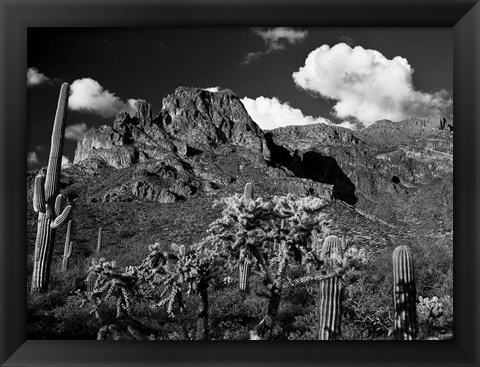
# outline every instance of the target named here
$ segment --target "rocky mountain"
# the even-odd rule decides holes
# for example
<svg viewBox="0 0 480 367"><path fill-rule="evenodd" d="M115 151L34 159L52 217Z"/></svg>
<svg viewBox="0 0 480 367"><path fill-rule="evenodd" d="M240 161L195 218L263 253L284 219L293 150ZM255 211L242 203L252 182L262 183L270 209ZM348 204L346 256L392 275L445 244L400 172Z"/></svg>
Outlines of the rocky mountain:
<svg viewBox="0 0 480 367"><path fill-rule="evenodd" d="M247 113L238 97L229 90L224 90L214 93L202 89L179 87L175 93L164 98L161 112L154 118L150 105L141 99L137 103L137 112L133 118L126 111L117 115L112 126L103 126L99 129L92 129L87 132L78 146L75 153L74 164L90 159L99 159L116 168L126 168L133 164L162 159L166 153L177 153L182 156L191 156L202 152L211 151L225 144L232 144L253 151L260 158L268 161L270 154L262 131Z"/></svg>
<svg viewBox="0 0 480 367"><path fill-rule="evenodd" d="M397 122L381 120L360 131L351 131L343 128L321 124L305 126L292 126L276 129L267 133L267 138L273 143L272 156L273 161L283 159L287 167L298 175L322 182L334 184L333 193L339 198L363 211L390 223L401 223L431 228L452 229L453 193L453 128L441 116L431 116L427 118L412 118Z"/></svg>
<svg viewBox="0 0 480 367"><path fill-rule="evenodd" d="M122 231L131 231L133 236L148 236L137 241L146 242L166 238L176 241L199 237L219 212L211 207L215 199L241 192L246 182L254 182L255 195L294 194L320 196L333 200L336 209L330 208L332 219L347 232L355 230L370 241L376 233L383 233L378 242L405 235L451 236L453 225L453 129L442 117L413 118L398 122L382 120L360 131L353 131L337 126L322 124L286 127L263 132L250 117L238 97L228 89L212 92L197 88L180 87L164 99L161 111L156 116L147 102L139 100L134 117L125 112L118 114L110 126L106 125L87 131L77 147L73 165L62 171L62 190L70 201L77 201L76 214L83 218L78 225L84 235L94 241L93 223L100 222L117 228L116 241L122 241ZM31 186L36 172L29 172L27 200L31 201ZM35 218L32 210L30 221L34 224ZM357 227L362 220L361 230Z"/></svg>

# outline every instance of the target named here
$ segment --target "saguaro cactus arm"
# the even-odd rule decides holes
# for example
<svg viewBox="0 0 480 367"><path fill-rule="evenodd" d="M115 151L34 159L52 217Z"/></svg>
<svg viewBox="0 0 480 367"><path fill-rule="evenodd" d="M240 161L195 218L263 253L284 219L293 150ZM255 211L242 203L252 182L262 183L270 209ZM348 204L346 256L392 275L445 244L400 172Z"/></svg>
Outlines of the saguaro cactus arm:
<svg viewBox="0 0 480 367"><path fill-rule="evenodd" d="M64 198L62 194L58 194L55 201L55 215L58 216L59 216L62 211L63 206L64 202Z"/></svg>
<svg viewBox="0 0 480 367"><path fill-rule="evenodd" d="M51 229L55 229L61 226L68 221L69 218L73 209L73 207L72 205L68 205L59 216L56 217L54 221L50 224Z"/></svg>
<svg viewBox="0 0 480 367"><path fill-rule="evenodd" d="M33 204L34 211L37 213L40 212L45 212L45 194L44 187L45 177L41 172L36 176L34 185Z"/></svg>

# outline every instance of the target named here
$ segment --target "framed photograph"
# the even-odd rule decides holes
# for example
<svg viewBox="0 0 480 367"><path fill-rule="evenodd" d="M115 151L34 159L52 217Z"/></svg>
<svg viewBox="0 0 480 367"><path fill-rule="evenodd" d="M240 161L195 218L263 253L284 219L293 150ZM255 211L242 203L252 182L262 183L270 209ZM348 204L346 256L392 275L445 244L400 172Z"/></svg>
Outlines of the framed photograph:
<svg viewBox="0 0 480 367"><path fill-rule="evenodd" d="M0 359L2 366L50 365L265 366L363 365L368 366L479 366L479 180L480 4L476 1L215 1L17 2L0 0L1 12L1 227L1 296Z"/></svg>

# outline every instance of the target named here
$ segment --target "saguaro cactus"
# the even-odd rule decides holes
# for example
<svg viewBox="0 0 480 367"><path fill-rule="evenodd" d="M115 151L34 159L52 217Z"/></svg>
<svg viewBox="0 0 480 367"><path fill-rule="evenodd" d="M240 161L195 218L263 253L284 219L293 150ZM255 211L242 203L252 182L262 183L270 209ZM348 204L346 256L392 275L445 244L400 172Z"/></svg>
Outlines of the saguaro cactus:
<svg viewBox="0 0 480 367"><path fill-rule="evenodd" d="M340 334L341 310L341 291L340 287L339 276L335 275L326 279L320 280L317 305L319 318L318 325L318 340L329 340L334 339ZM321 250L321 259L325 261L328 266L338 267L342 263L342 252L341 241L337 236L331 235L326 238Z"/></svg>
<svg viewBox="0 0 480 367"><path fill-rule="evenodd" d="M251 269L252 263L251 256L247 255L241 262L239 266L239 286L240 290L244 292L248 291L249 287L249 280Z"/></svg>
<svg viewBox="0 0 480 367"><path fill-rule="evenodd" d="M90 272L87 277L86 280L86 289L88 293L93 293L95 286L95 285L97 278L97 274L93 272Z"/></svg>
<svg viewBox="0 0 480 367"><path fill-rule="evenodd" d="M254 199L253 198L253 185L252 183L248 183L245 185L244 192L244 198L248 200Z"/></svg>
<svg viewBox="0 0 480 367"><path fill-rule="evenodd" d="M64 252L62 264L62 271L67 273L69 265L69 260L71 256L73 247L73 241L70 240L71 236L71 220L69 220L68 223L67 227L66 240L65 238Z"/></svg>
<svg viewBox="0 0 480 367"><path fill-rule="evenodd" d="M60 185L60 174L63 148L66 117L69 92L69 85L65 82L61 87L56 113L51 140L51 146L48 165L46 172L42 169L35 178L33 204L34 210L39 213L34 258L34 267L31 288L32 292L38 291L43 293L48 289L51 265L56 229L68 221L72 211L72 206L68 205L62 212L63 200L63 196L59 193Z"/></svg>
<svg viewBox="0 0 480 367"><path fill-rule="evenodd" d="M334 235L330 235L325 238L324 243L322 247L320 256L322 260L334 260L341 261L342 255L342 241L338 237Z"/></svg>
<svg viewBox="0 0 480 367"><path fill-rule="evenodd" d="M98 233L97 245L96 252L98 255L101 250L103 242L103 227L100 227Z"/></svg>
<svg viewBox="0 0 480 367"><path fill-rule="evenodd" d="M395 331L394 335L397 340L414 340L416 336L417 332L416 303L416 289L414 275L414 267L412 254L408 246L402 245L395 248L392 255L393 267L393 288L394 300L395 322Z"/></svg>
<svg viewBox="0 0 480 367"><path fill-rule="evenodd" d="M251 255L247 251L242 254L243 259L240 260L239 267L239 287L242 292L248 291L249 284L249 280L251 269L252 263L251 259ZM244 190L244 198L247 200L253 200L253 183L246 183Z"/></svg>

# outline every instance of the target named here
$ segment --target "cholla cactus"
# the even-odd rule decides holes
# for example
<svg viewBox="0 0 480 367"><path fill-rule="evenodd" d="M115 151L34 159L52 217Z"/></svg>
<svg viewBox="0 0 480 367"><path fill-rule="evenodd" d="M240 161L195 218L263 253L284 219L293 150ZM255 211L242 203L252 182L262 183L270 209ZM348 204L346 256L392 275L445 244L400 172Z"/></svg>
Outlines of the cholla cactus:
<svg viewBox="0 0 480 367"><path fill-rule="evenodd" d="M281 196L275 196L270 200L266 200L260 197L248 201L242 195L235 195L221 200L225 207L221 218L212 223L208 231L211 245L213 250L227 260L227 267L234 268L244 265L243 261L247 253L251 254L256 270L261 277L268 292L269 304L266 317L262 323L258 325L258 335L262 338L271 338L278 311L287 270L293 263L300 263L311 245L309 239L313 229L323 221L325 214L321 211L331 203L320 198L310 197L297 197L293 195Z"/></svg>
<svg viewBox="0 0 480 367"><path fill-rule="evenodd" d="M87 285L87 291L89 298L93 300L95 304L94 310L97 317L99 317L98 306L106 300L110 298L116 301L116 316L119 318L130 313L131 309L131 299L134 293L136 284L138 280L138 275L135 268L129 267L123 270L117 268L114 261L107 261L103 258L97 259L92 259L92 264L88 270Z"/></svg>
<svg viewBox="0 0 480 367"><path fill-rule="evenodd" d="M318 325L319 329L318 340L326 340L335 339L340 333L341 309L341 293L339 276L335 275L334 276L321 280L319 284L318 301L318 310L319 320ZM339 267L343 264L341 240L336 236L332 235L325 239L321 252L321 259L328 263L327 266Z"/></svg>
<svg viewBox="0 0 480 367"><path fill-rule="evenodd" d="M69 96L69 85L65 82L61 88L58 103L54 124L51 140L51 147L48 165L46 172L42 169L35 178L33 204L34 210L39 213L34 258L34 265L31 288L31 292L46 292L49 285L50 272L56 229L68 221L72 211L72 205L68 205L62 210L64 198L60 192L60 175L66 118L68 98Z"/></svg>
<svg viewBox="0 0 480 367"><path fill-rule="evenodd" d="M402 245L394 249L392 257L393 265L393 277L394 285L393 285L395 317L395 338L398 340L414 340L416 336L417 332L416 301L416 288L415 283L413 258L410 250L408 246Z"/></svg>
<svg viewBox="0 0 480 367"><path fill-rule="evenodd" d="M65 238L64 252L62 264L62 270L63 272L67 272L69 267L69 260L71 256L73 248L73 241L70 240L71 236L71 220L69 220L68 223L67 227L66 240Z"/></svg>
<svg viewBox="0 0 480 367"><path fill-rule="evenodd" d="M430 324L432 324L434 320L443 316L443 305L436 296L432 297L431 299L427 297L424 298L420 295L419 300L417 307L418 322L427 322Z"/></svg>
<svg viewBox="0 0 480 367"><path fill-rule="evenodd" d="M217 267L214 265L215 257L213 253L205 248L202 243L196 244L188 251L184 245L171 244L171 251L162 251L160 244L157 243L149 247L150 253L138 268L138 272L143 280L150 283L153 287L158 286L164 287L160 295L163 299L157 303L156 307L166 307L167 313L172 318L176 316L177 312L182 312L185 306L183 301L185 292L187 296L193 293L198 294L200 298L200 302L197 317L197 331L196 336L197 340L206 340L209 338L208 319L208 289L209 283L214 277Z"/></svg>

